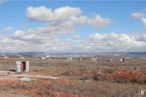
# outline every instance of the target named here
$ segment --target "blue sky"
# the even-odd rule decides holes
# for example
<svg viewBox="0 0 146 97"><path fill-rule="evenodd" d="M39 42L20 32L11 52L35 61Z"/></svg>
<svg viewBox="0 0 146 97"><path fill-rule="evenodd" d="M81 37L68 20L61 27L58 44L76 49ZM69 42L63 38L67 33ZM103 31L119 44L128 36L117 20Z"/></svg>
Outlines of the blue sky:
<svg viewBox="0 0 146 97"><path fill-rule="evenodd" d="M20 1L14 0L16 1L8 1L4 4L0 6L0 13L1 11L0 21L2 21L2 23L0 25L1 28L11 25L15 27L16 28L20 28L24 29L24 24L26 27L33 26L37 26L37 25L36 21L35 23L28 20L26 16L26 8L29 6L36 6L34 7L41 6L45 6L51 8L55 8L64 6L79 7L83 10L85 14L90 15L96 13L100 14L101 16L105 16L114 19L114 23L105 29L106 28L104 28L98 31L103 31L103 33L107 33L115 31L116 32L130 32L137 31L144 32L145 30L142 26L142 24L138 21L133 20L130 16L131 13L137 11L141 11L145 9L146 8L145 1L123 1L118 1L116 2L112 1L106 2L108 1L79 1L70 1L66 2L60 1L50 1L44 0L40 2L41 1L36 1L36 2L32 0ZM126 26L130 24L130 28ZM132 27L135 26L137 27ZM34 25L31 25L32 24Z"/></svg>
<svg viewBox="0 0 146 97"><path fill-rule="evenodd" d="M145 41L139 41L141 38L141 40L145 38L145 34L146 28L145 21L141 21L146 18L145 16L138 18L132 17L131 14L136 12L146 14L146 1L142 0L136 0L132 1L128 0L121 0L117 1L113 0L106 1L108 0L101 1L95 0L97 1L87 0L85 1L81 0L77 1L71 0L73 1L68 1L54 0L56 1L46 0L39 1L29 0L22 1L14 0L15 1L11 0L4 1L2 0L3 4L0 4L0 14L1 12L0 19L0 32L1 38L5 41L9 39L10 40L14 36L16 31L22 31L20 32L25 33L28 35L33 34L28 31L30 29L36 29L40 27L44 27L48 26L51 21L47 21L47 23L43 21L41 21L35 16L36 17L27 16L27 12L29 7L38 8L41 6L45 7L45 8L54 10L63 7L78 8L82 11L80 15L80 16L84 16L92 18L99 14L102 19L109 19L112 21L101 27L94 27L89 24L93 24L91 23L87 23L87 25L81 24L80 23L74 26L74 33L54 35L55 36L55 40L60 40L61 42L65 42L65 43L68 47L64 47L61 51L65 49L66 50L72 51L72 48L76 49L74 50L89 51L94 51L92 50L101 51L113 51L113 49L118 49L121 51L126 45L123 40L122 43L123 44L120 49L120 47L118 47L121 42L121 40L117 40L120 42L116 46L112 44L112 45L108 43L109 41L114 42L116 42L116 38L115 40L107 38L109 36L113 33L117 35L117 37L121 37L123 39L122 35L125 34L129 37L134 34L139 35L138 37L134 36L133 37L136 37L135 40L133 38L127 43L131 43L131 41L134 41L138 44L139 44L138 47L132 45L132 49L134 47L136 51L143 51L145 48ZM59 50L58 46L54 49L47 49L48 45L45 50L43 45L41 45L43 49L41 51ZM83 43L87 42L91 44L85 44L81 48L76 46L76 44L79 44L83 42ZM76 43L73 38L73 36L75 37L79 36L79 42ZM16 51L20 47L13 49L15 48L8 47L7 51L8 50ZM1 42L1 48L5 47L7 44L2 41ZM131 51L131 47L129 47L123 50L130 51ZM85 47L86 46L90 48L91 49L85 50L87 49L80 49ZM70 44L66 43L68 39L73 44ZM96 37L92 37L94 41L92 41L88 38L92 38L89 36L94 36ZM27 51L31 50L27 48L22 50L23 51ZM100 47L102 43L107 45L103 47ZM103 38L102 40L99 40L99 36ZM9 27L9 30L5 31L4 30ZM91 43L93 45L94 42L95 43L93 47L92 48ZM69 47L71 45L75 45L73 47ZM107 48L107 46L111 47L107 49L104 48ZM65 31L66 33L71 31ZM47 44L48 42L49 44L49 38L48 40ZM14 41L18 41L18 39ZM23 43L22 41L21 39L21 43ZM39 49L35 49L36 51ZM55 22L57 22L56 19ZM51 25L54 26L56 25ZM32 45L34 44L29 44ZM97 45L96 47L94 46Z"/></svg>

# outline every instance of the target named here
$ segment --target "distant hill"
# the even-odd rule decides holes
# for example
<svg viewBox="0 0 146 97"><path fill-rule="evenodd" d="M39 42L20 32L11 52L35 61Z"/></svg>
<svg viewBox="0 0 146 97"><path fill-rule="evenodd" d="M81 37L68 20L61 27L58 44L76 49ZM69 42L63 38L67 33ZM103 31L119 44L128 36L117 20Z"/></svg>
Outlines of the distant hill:
<svg viewBox="0 0 146 97"><path fill-rule="evenodd" d="M146 57L146 52L108 52L94 53L89 53L91 52L85 53L69 53L71 52L65 53L54 53L40 52L17 52L13 53L9 52L10 53L0 53L0 55L12 56L16 56L20 55L23 56L38 57L50 55L50 56L59 57L65 57L72 56L77 57L82 56L86 57L87 56L103 56L108 57L106 56L110 57L112 56L113 57Z"/></svg>
<svg viewBox="0 0 146 97"><path fill-rule="evenodd" d="M146 52L128 52L127 55L137 57L146 57Z"/></svg>

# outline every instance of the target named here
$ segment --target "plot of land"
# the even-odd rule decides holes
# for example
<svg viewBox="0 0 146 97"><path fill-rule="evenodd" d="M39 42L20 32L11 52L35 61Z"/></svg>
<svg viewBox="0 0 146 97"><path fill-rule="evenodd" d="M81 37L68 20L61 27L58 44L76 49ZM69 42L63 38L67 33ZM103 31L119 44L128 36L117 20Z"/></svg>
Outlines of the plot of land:
<svg viewBox="0 0 146 97"><path fill-rule="evenodd" d="M11 58L5 59L1 58L0 61L0 97L141 97L141 90L145 92L146 90L146 68L145 63L146 65L146 59L142 58L129 58L122 62L117 58L113 58L112 62L109 58L99 58L94 62L91 61L91 58L83 58L82 62L81 60L80 62L77 58L70 61L65 60L67 59L54 59L48 60L50 59L43 60L40 58L25 58L25 60L29 60L30 62L30 72L28 73L16 73L14 72L15 68L15 64L16 60L20 60L16 58Z"/></svg>

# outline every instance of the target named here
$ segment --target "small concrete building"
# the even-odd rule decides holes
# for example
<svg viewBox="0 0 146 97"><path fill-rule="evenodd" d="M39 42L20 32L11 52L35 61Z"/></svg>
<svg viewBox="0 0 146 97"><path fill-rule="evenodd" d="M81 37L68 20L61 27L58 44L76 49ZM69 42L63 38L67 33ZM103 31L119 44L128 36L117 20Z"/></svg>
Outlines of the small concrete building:
<svg viewBox="0 0 146 97"><path fill-rule="evenodd" d="M49 60L51 60L51 56L49 55L48 55L45 57Z"/></svg>
<svg viewBox="0 0 146 97"><path fill-rule="evenodd" d="M110 62L113 62L113 59L111 57Z"/></svg>
<svg viewBox="0 0 146 97"><path fill-rule="evenodd" d="M4 56L4 59L8 59L9 57L8 56Z"/></svg>
<svg viewBox="0 0 146 97"><path fill-rule="evenodd" d="M74 59L71 57L67 57L67 61L72 61Z"/></svg>
<svg viewBox="0 0 146 97"><path fill-rule="evenodd" d="M47 58L45 57L41 57L42 60L45 60Z"/></svg>
<svg viewBox="0 0 146 97"><path fill-rule="evenodd" d="M121 58L120 61L123 62L126 60L123 58Z"/></svg>
<svg viewBox="0 0 146 97"><path fill-rule="evenodd" d="M97 61L97 57L92 57L91 60L92 62L96 62Z"/></svg>
<svg viewBox="0 0 146 97"><path fill-rule="evenodd" d="M25 72L29 72L29 61L16 61L16 72L18 73Z"/></svg>
<svg viewBox="0 0 146 97"><path fill-rule="evenodd" d="M79 57L79 61L82 61L83 60L82 57Z"/></svg>

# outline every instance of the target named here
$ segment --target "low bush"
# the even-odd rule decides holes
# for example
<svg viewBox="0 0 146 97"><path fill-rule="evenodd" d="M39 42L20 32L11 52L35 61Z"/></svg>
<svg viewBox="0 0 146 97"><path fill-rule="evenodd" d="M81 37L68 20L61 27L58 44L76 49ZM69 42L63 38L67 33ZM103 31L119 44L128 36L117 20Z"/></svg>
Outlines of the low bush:
<svg viewBox="0 0 146 97"><path fill-rule="evenodd" d="M119 70L113 73L113 81L120 83L134 82L137 83L145 83L146 79L146 77L143 72L139 71L134 71L133 69L133 71Z"/></svg>

